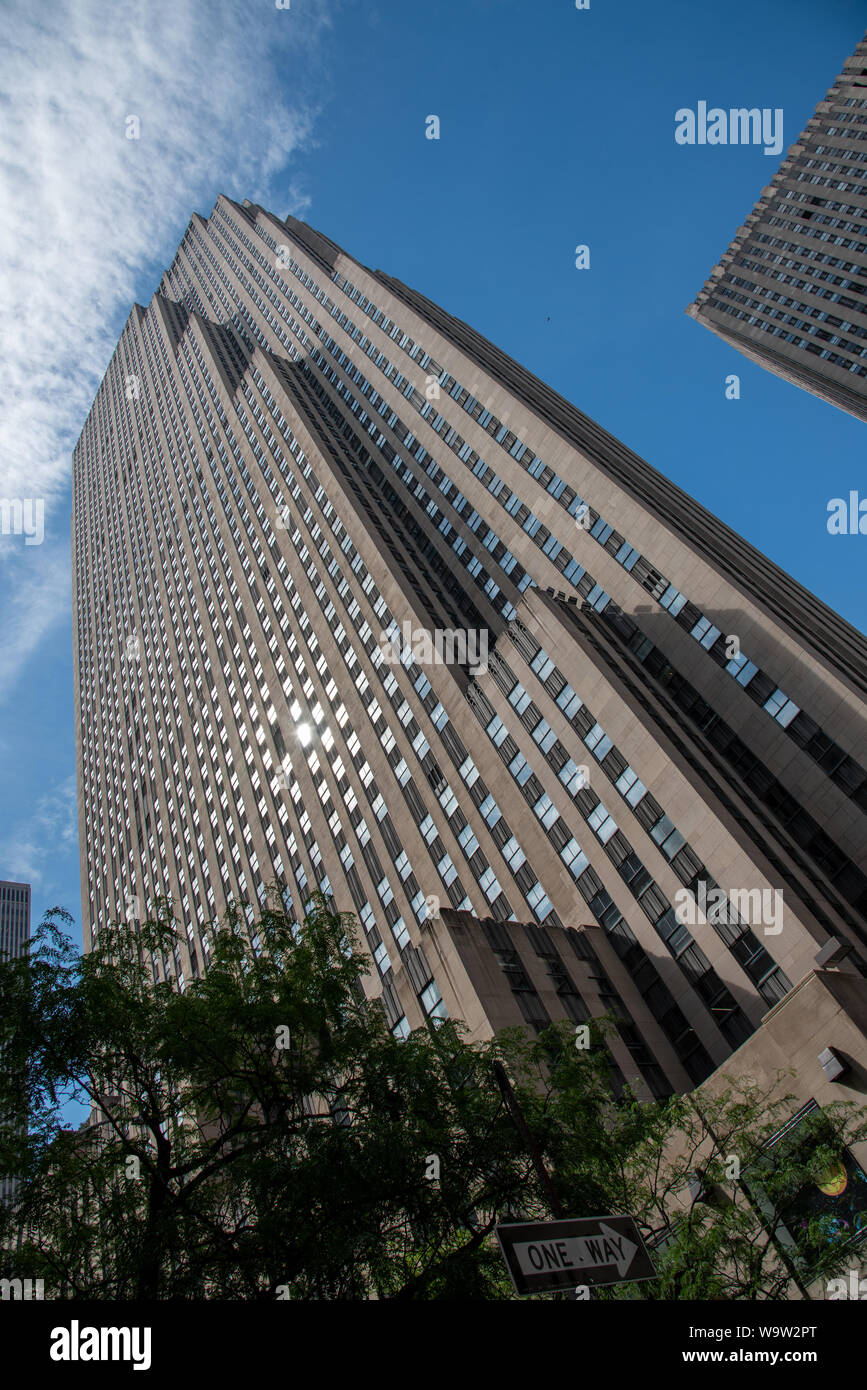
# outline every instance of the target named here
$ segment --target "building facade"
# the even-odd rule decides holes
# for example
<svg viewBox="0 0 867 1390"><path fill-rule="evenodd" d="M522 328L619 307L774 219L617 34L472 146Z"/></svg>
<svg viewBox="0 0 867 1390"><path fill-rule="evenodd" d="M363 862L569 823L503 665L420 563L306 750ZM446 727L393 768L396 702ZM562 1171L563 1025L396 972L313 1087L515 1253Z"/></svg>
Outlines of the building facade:
<svg viewBox="0 0 867 1390"><path fill-rule="evenodd" d="M426 958L441 988L447 1013L465 1023L471 1041L491 1038L506 1027L538 1033L553 1023L566 1020L576 1027L576 1046L591 1046L591 1029L580 1027L594 1019L607 1019L604 1041L614 1086L620 1090L626 1078L643 1100L664 1093L667 1081L642 1039L642 1033L624 1001L624 995L634 995L626 968L608 946L603 929L595 924L565 927L476 916L471 912L444 907L422 925L422 940ZM639 1005L645 1029L651 1015Z"/></svg>
<svg viewBox="0 0 867 1390"><path fill-rule="evenodd" d="M0 956L9 957L21 955L25 950L30 934L30 904L31 890L29 884L9 881L0 881Z"/></svg>
<svg viewBox="0 0 867 1390"><path fill-rule="evenodd" d="M19 956L26 950L30 935L30 907L31 889L29 884L10 881L0 881L0 958L9 958ZM7 1202L14 1197L16 1189L16 1178L6 1175L0 1175L0 1201Z"/></svg>
<svg viewBox="0 0 867 1390"><path fill-rule="evenodd" d="M605 1037L614 1088L619 1089L639 1059L634 1024L623 1004L623 963L615 968L613 980L602 968L605 931L597 926L557 928L474 917L471 913L444 909L423 928L425 949L450 1011L465 1021L472 1039L488 1038L506 1028L538 1029L565 1018L576 1026L576 1047L593 1045L591 1032L580 1025L601 1015L618 1021ZM785 1101L778 1132L769 1135L763 1145L773 1162L777 1144L801 1143L803 1157L808 1153L803 1137L805 1121L839 1101L861 1108L867 1067L867 994L861 974L837 950L826 967L812 969L763 1017L761 1025L695 1093L696 1106L730 1089L732 1082L753 1084L770 1103ZM776 1243L790 1259L797 1278L788 1285L788 1298L861 1299L866 1291L862 1234L867 1228L867 1141L844 1146L829 1182L807 1183L777 1222L756 1182L728 1180L724 1189L727 1199L750 1206L760 1219L770 1217ZM851 1255L842 1278L817 1277L797 1245L800 1223L815 1216L828 1223L830 1237ZM695 1179L721 1151L722 1137L714 1135L689 1153ZM693 1183L667 1193L670 1217L674 1224L689 1211L697 1192ZM645 1099L649 1088L640 1076L634 1089ZM681 1153L674 1143L668 1153L675 1160Z"/></svg>
<svg viewBox="0 0 867 1390"><path fill-rule="evenodd" d="M686 312L752 360L861 419L867 418L867 39L861 41L770 183Z"/></svg>
<svg viewBox="0 0 867 1390"><path fill-rule="evenodd" d="M529 924L553 934L582 926L592 966L571 974L579 1015L615 994L623 1027L611 1047L622 1074L656 1096L696 1086L720 1067L813 967L818 952L838 953L862 979L867 952L865 638L631 451L461 321L384 273L367 269L304 223L220 196L209 219L194 216L157 295L131 313L74 452L73 535L80 840L86 946L108 918L139 919L157 895L170 895L181 924L174 954L153 962L155 976L185 982L208 967L202 924L236 898L251 920L274 884L297 913L316 888L358 916L371 958L367 982L397 1035L465 1005L452 985L439 924L450 910L490 924Z"/></svg>

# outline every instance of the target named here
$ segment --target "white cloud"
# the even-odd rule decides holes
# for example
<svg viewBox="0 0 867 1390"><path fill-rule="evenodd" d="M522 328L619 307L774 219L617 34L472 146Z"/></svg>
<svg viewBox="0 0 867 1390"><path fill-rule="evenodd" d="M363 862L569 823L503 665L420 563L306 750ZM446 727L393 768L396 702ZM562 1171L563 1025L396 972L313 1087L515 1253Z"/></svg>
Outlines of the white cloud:
<svg viewBox="0 0 867 1390"><path fill-rule="evenodd" d="M75 777L71 776L42 795L31 815L0 842L0 862L5 876L10 880L30 883L35 893L50 886L55 865L59 854L74 852L77 844L77 794ZM77 903L70 910L77 910Z"/></svg>
<svg viewBox="0 0 867 1390"><path fill-rule="evenodd" d="M40 596L31 556L54 549L68 510L70 454L137 289L148 299L193 210L208 214L218 191L276 206L302 201L288 177L294 151L310 143L316 110L305 94L306 75L329 10L314 0L297 0L290 10L236 0L162 0L120 5L114 0L61 0L46 8L25 0L7 0L0 13L0 88L3 92L0 162L0 496L46 499L46 543L3 565L0 579L19 608L29 594L47 632L50 612L58 613L56 593ZM22 662L40 639L19 627ZM0 675L0 688L14 676L15 651L11 648ZM140 121L140 139L125 138L130 115ZM0 537L0 561L9 561L11 537ZM45 564L47 590L57 583L56 566ZM282 93L293 91L291 107Z"/></svg>
<svg viewBox="0 0 867 1390"><path fill-rule="evenodd" d="M287 204L285 215L291 215L303 221L312 201L311 196L304 192L294 180L289 185L287 192Z"/></svg>
<svg viewBox="0 0 867 1390"><path fill-rule="evenodd" d="M2 609L2 639L0 643L0 702L10 694L30 658L62 619L68 621L71 601L70 588L70 558L68 544L50 546L45 545L22 551L12 573L6 568ZM11 537L1 537L0 546L7 547L15 543ZM71 663L72 651L70 638L69 646Z"/></svg>

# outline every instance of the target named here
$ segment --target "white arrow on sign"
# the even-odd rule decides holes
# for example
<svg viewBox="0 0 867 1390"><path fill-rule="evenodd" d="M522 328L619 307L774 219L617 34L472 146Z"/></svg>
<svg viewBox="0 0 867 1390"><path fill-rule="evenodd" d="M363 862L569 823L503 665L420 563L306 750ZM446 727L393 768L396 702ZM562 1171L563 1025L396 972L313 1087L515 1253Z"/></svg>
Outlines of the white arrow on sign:
<svg viewBox="0 0 867 1390"><path fill-rule="evenodd" d="M515 1244L513 1248L523 1274L536 1275L552 1271L586 1270L615 1266L621 1280L629 1268L639 1247L625 1236L615 1231L603 1222L599 1222L599 1234L537 1240Z"/></svg>

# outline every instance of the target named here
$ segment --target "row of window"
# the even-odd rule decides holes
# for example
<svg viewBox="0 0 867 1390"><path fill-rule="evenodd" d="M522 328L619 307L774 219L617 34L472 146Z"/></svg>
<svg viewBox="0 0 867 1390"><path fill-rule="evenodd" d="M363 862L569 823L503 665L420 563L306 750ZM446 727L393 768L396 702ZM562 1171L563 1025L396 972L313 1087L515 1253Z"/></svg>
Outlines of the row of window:
<svg viewBox="0 0 867 1390"><path fill-rule="evenodd" d="M435 413L433 404L414 390L411 399L421 414L433 417L432 425L446 438L450 448L476 472L506 509L516 513L527 531L555 561L565 565L564 574L587 599L601 609L608 597L530 512L513 492L507 499L503 484L454 430L449 431L444 416ZM573 515L579 514L586 504L490 412L485 412L470 394L426 355L420 359L420 366L438 370L440 383L493 437ZM671 597L677 593L675 587L652 570L645 558L614 532L612 527L590 509L594 522L590 532L661 605L670 609ZM412 359L418 358L419 347L348 282L335 273L334 278L351 300L356 298L360 308L384 329ZM785 729L800 710L786 694L772 684L773 697L759 701L767 711ZM305 277L313 293L357 342L360 333L294 260L288 267L299 278ZM867 773L839 748L839 764L847 763L846 773L838 781L849 795L854 778L867 804ZM727 662L725 668L746 689L759 669L742 654L733 666ZM395 372L395 367L364 338L361 345L387 377ZM256 252L252 242L235 225L235 231L275 282L281 283L264 256ZM694 635L700 641L706 629L713 627L711 620L697 612ZM307 319L331 352L336 346L312 316ZM498 545L509 555L502 541L488 527L489 550ZM266 242L270 240L261 228L256 230ZM447 488L455 489L450 479L446 479ZM823 765L824 754L814 760ZM701 641L707 650L713 642ZM810 746L805 749L813 757Z"/></svg>
<svg viewBox="0 0 867 1390"><path fill-rule="evenodd" d="M710 872L581 699L554 662L521 622L509 629L514 644L547 693L553 698L573 730L577 733L641 825L693 896L718 885ZM730 906L711 924L768 1004L777 1003L791 987L790 982L736 911ZM574 796L585 783L576 777L575 766L508 665L504 661L491 668L494 677L549 760L566 789ZM637 888L643 881L640 863L601 801L588 820L611 858L619 858L619 870L625 879L635 869L631 882ZM546 731L540 740L536 734L544 723Z"/></svg>
<svg viewBox="0 0 867 1390"><path fill-rule="evenodd" d="M867 911L867 877L770 772L689 682L671 664L664 653L650 642L628 615L608 610L599 619L612 639L641 673L641 681L633 682L620 670L618 676L642 706L651 712L645 693L648 674L668 697L675 728L681 728L684 713L699 731L703 750L712 760L723 759L730 778L734 772L739 795L751 801L758 820L785 848L787 855L798 867L806 882L814 882L816 867L836 886L835 911L861 936L865 930L848 903L863 917ZM750 835L783 880L791 884L815 917L833 935L837 928L820 903L809 894L769 843L750 824ZM739 815L719 786L715 785L715 794ZM801 853L802 848L812 857L812 867ZM668 735L677 743L678 735L671 727ZM573 610L567 610L573 622L580 622ZM582 616L590 619L595 615L586 611Z"/></svg>

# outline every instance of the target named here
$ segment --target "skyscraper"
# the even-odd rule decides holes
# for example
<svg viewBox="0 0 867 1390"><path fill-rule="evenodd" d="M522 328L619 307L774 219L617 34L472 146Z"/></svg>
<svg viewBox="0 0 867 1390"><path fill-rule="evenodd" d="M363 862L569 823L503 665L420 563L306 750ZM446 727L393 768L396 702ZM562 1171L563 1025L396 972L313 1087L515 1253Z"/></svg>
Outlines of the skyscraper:
<svg viewBox="0 0 867 1390"><path fill-rule="evenodd" d="M861 419L867 419L867 38L852 55L729 246L686 312L752 360Z"/></svg>
<svg viewBox="0 0 867 1390"><path fill-rule="evenodd" d="M29 884L9 881L0 881L0 958L8 958L21 955L25 950L30 936L30 904L31 890ZM16 1179L8 1175L0 1175L0 1201L6 1202L14 1196L16 1188Z"/></svg>
<svg viewBox="0 0 867 1390"><path fill-rule="evenodd" d="M73 532L81 852L86 945L110 916L135 920L158 893L172 896L184 928L172 957L153 962L155 977L174 976L181 988L208 965L200 924L235 896L251 921L274 881L297 912L316 887L359 916L372 960L368 982L397 1036L442 1013L461 1013L481 977L459 939L471 913L504 976L517 979L515 931L543 964L570 1019L613 1000L622 1025L611 1051L622 1072L656 1095L694 1086L719 1067L828 949L863 973L867 881L863 866L867 804L867 645L863 636L636 455L457 318L384 273L367 269L306 224L221 196L208 220L195 215L150 305L133 307L74 453ZM522 1016L539 1028L550 1014L534 985Z"/></svg>
<svg viewBox="0 0 867 1390"><path fill-rule="evenodd" d="M30 902L31 890L29 884L9 881L0 881L0 956L8 957L21 955L29 941L30 927Z"/></svg>

